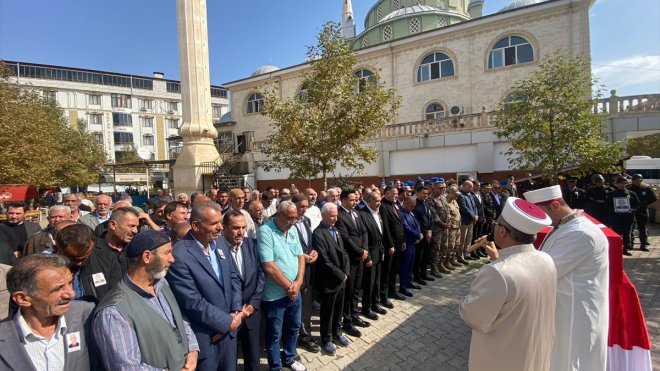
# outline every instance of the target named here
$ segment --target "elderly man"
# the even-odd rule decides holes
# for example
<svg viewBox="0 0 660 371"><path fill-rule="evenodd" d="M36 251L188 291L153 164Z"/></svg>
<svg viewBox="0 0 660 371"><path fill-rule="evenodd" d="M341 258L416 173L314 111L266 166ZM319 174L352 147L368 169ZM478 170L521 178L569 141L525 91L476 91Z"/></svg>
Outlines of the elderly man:
<svg viewBox="0 0 660 371"><path fill-rule="evenodd" d="M104 365L107 370L131 369L150 370L158 369L179 370L193 370L196 366L199 348L195 336L180 309L169 286L164 278L174 260L172 253L172 246L168 237L158 231L148 230L136 235L126 248L126 255L129 260L129 269L117 286L109 293L96 309L93 327L94 336Z"/></svg>
<svg viewBox="0 0 660 371"><path fill-rule="evenodd" d="M401 219L401 209L398 203L398 189L392 186L386 186L383 197L381 200L380 213L387 232L384 236L384 244L386 251L381 273L380 292L381 303L385 306L391 309L394 305L387 299L405 300L406 297L396 292L396 280L401 252L405 250L405 241L404 230Z"/></svg>
<svg viewBox="0 0 660 371"><path fill-rule="evenodd" d="M377 192L368 192L365 196L366 207L360 211L367 233L367 243L369 256L365 264L363 276L363 288L361 315L366 318L373 320L378 320L378 314L387 314L386 310L379 306L379 288L381 264L384 259L384 253L383 237L385 233L383 222L379 212L381 204L381 195Z"/></svg>
<svg viewBox="0 0 660 371"><path fill-rule="evenodd" d="M234 266L230 249L219 238L223 228L222 221L221 206L215 202L203 201L194 203L190 219L192 229L174 248L174 256L176 260L172 265L167 277L177 301L183 312L189 319L199 343L200 351L199 361L197 366L199 370L235 370L237 359L237 331L244 317L240 279Z"/></svg>
<svg viewBox="0 0 660 371"><path fill-rule="evenodd" d="M69 206L57 205L49 209L47 218L49 223L48 226L41 231L30 238L25 245L22 251L22 256L25 256L33 254L40 253L53 246L55 241L55 234L54 230L55 226L64 221L72 219Z"/></svg>
<svg viewBox="0 0 660 371"><path fill-rule="evenodd" d="M240 188L236 188L229 191L229 203L230 207L229 210L235 210L243 214L245 218L247 225L245 232L245 237L256 236L256 227L248 211L244 210L245 198L245 194Z"/></svg>
<svg viewBox="0 0 660 371"><path fill-rule="evenodd" d="M323 278L316 281L317 289L320 295L321 306L320 317L320 329L323 352L328 355L335 355L336 351L333 341L343 347L349 346L349 341L342 334L342 328L341 323L344 292L350 269L349 256L344 247L343 240L334 226L338 218L338 206L329 202L322 207L322 222L314 232L313 239L314 247L318 252L319 256L318 263L318 275Z"/></svg>
<svg viewBox="0 0 660 371"><path fill-rule="evenodd" d="M242 213L236 210L229 210L223 217L223 229L222 236L219 240L230 252L234 266L241 283L244 323L239 329L237 337L241 344L244 363L244 370L256 371L260 369L259 343L260 325L261 320L260 309L262 295L265 282L265 276L260 264L256 243L251 238L244 238L247 227L246 218Z"/></svg>
<svg viewBox="0 0 660 371"><path fill-rule="evenodd" d="M30 221L25 221L26 217L26 205L22 202L11 202L6 205L7 209L6 214L7 221L0 223L0 239L8 245L15 257L20 257L26 243L30 237L39 232L40 228L38 224Z"/></svg>
<svg viewBox="0 0 660 371"><path fill-rule="evenodd" d="M399 262L399 280L400 278L399 292L405 296L412 297L413 295L409 289L420 289L422 287L413 283L413 270L414 260L417 246L424 240L424 235L417 219L413 211L415 206L416 200L410 196L405 196L402 203L403 206L400 212L405 238L405 249L402 249Z"/></svg>
<svg viewBox="0 0 660 371"><path fill-rule="evenodd" d="M179 193L177 196L176 201L184 203L189 207L190 207L190 203L189 196L185 193Z"/></svg>
<svg viewBox="0 0 660 371"><path fill-rule="evenodd" d="M457 200L461 216L460 237L460 249L458 259L459 262L468 265L464 258L470 255L466 251L468 246L472 243L473 229L479 219L479 214L477 202L472 192L473 184L470 180L465 180L460 187L460 193Z"/></svg>
<svg viewBox="0 0 660 371"><path fill-rule="evenodd" d="M114 254L121 268L122 274L127 272L128 265L124 248L130 243L132 239L138 232L139 220L139 213L131 207L122 207L114 210L108 223L108 230L101 236L97 237L95 244L96 247L110 251Z"/></svg>
<svg viewBox="0 0 660 371"><path fill-rule="evenodd" d="M550 232L541 246L541 251L550 255L557 269L557 298L555 322L555 339L552 355L551 370L606 370L609 314L608 293L609 280L608 271L609 262L607 238L600 228L583 215L582 210L572 210L563 199L561 188L557 185L524 193L527 200L536 204L550 216L555 230Z"/></svg>
<svg viewBox="0 0 660 371"><path fill-rule="evenodd" d="M297 233L289 233L298 217L296 205L289 201L283 201L278 207L276 217L266 224L259 228L257 236L260 260L266 275L266 280L262 305L266 320L266 329L265 340L268 362L271 369L278 370L283 366L296 370L307 370L302 364L295 360L296 354L296 346L301 320L301 299L300 290L303 285L306 261L299 240ZM281 342L283 351L279 352Z"/></svg>
<svg viewBox="0 0 660 371"><path fill-rule="evenodd" d="M103 194L96 196L94 201L95 209L94 211L88 214L81 216L78 220L80 224L84 224L90 226L93 230L100 224L108 220L109 220L111 214L112 200L110 196Z"/></svg>
<svg viewBox="0 0 660 371"><path fill-rule="evenodd" d="M69 261L60 255L34 254L20 259L7 275L7 285L12 299L19 309L11 316L0 323L0 367L4 370L64 370L81 371L98 369L93 351L89 344L91 337L90 329L91 315L95 305L82 301L73 301L74 293L71 283L72 275L68 267Z"/></svg>
<svg viewBox="0 0 660 371"><path fill-rule="evenodd" d="M533 245L537 233L551 223L550 219L540 208L522 199L510 196L494 228L494 242L487 243L485 249L492 262L482 267L472 283L469 292L460 305L459 310L464 321L473 329L469 359L469 370L549 370L555 320L554 312L557 289L557 272L551 258L545 253L536 251ZM563 342L570 343L571 338L563 338Z"/></svg>
<svg viewBox="0 0 660 371"><path fill-rule="evenodd" d="M260 226L264 224L265 219L264 218L264 206L259 200L253 200L250 204L248 211L250 218L254 224L255 228L254 233L250 233L248 230L248 237L256 239L257 235L257 231Z"/></svg>
<svg viewBox="0 0 660 371"><path fill-rule="evenodd" d="M63 201L64 205L69 207L71 210L71 219L77 222L80 217L89 213L87 211L83 211L79 208L80 206L80 201L76 194L67 194L63 196Z"/></svg>
<svg viewBox="0 0 660 371"><path fill-rule="evenodd" d="M321 220L321 215L320 210L318 206L316 206L318 196L316 191L312 188L303 189L303 193L308 197L309 205L304 215L310 220L310 225L312 232L320 224Z"/></svg>

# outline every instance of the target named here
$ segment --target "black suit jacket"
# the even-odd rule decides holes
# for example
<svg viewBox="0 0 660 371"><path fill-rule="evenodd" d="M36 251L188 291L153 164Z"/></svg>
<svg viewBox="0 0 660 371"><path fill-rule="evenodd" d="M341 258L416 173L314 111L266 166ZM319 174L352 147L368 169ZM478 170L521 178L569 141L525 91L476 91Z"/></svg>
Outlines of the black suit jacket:
<svg viewBox="0 0 660 371"><path fill-rule="evenodd" d="M240 251L243 261L243 274L240 274L233 258L231 259L235 270L241 283L242 295L242 304L250 304L256 310L254 314L244 320L244 325L249 328L253 328L259 325L261 318L259 311L265 282L265 276L260 263L256 242L249 238L244 238Z"/></svg>
<svg viewBox="0 0 660 371"><path fill-rule="evenodd" d="M404 231L400 217L402 210L399 206L394 204L383 198L381 204L379 211L387 232L384 237L384 243L386 249L393 247L399 252L405 242ZM393 212L396 207L397 213Z"/></svg>
<svg viewBox="0 0 660 371"><path fill-rule="evenodd" d="M298 234L300 244L304 254L309 254L313 249L313 234L311 228L311 220L307 217L303 215L303 229L302 233L304 233L306 237L308 242L306 244L304 236L303 237L299 228L299 224L295 224L293 227ZM309 283L311 282L311 264L306 264L305 268L305 272L303 284L301 288L301 291L309 287Z"/></svg>
<svg viewBox="0 0 660 371"><path fill-rule="evenodd" d="M315 284L317 289L320 293L333 293L339 291L344 285L344 277L348 276L350 268L349 258L347 253L344 249L342 239L337 230L337 242L333 237L329 229L325 224L321 223L314 231L313 236L313 245L319 256L316 263L317 277Z"/></svg>
<svg viewBox="0 0 660 371"><path fill-rule="evenodd" d="M368 262L370 261L377 262L384 253L384 249L383 240L385 232L385 226L382 224L383 232L382 234L379 228L376 221L371 214L372 213L367 207L365 210L361 210L360 214L367 230L369 254Z"/></svg>
<svg viewBox="0 0 660 371"><path fill-rule="evenodd" d="M433 221L430 210L429 206L425 202L420 200L416 200L416 204L414 208L413 207L413 212L416 218L420 225L420 228L423 233L432 229Z"/></svg>
<svg viewBox="0 0 660 371"><path fill-rule="evenodd" d="M339 232L342 238L344 247L352 261L359 261L363 255L365 250L368 251L368 240L367 231L357 211L353 211L355 214L355 224L350 213L342 207L338 207L338 218L335 224L335 227Z"/></svg>

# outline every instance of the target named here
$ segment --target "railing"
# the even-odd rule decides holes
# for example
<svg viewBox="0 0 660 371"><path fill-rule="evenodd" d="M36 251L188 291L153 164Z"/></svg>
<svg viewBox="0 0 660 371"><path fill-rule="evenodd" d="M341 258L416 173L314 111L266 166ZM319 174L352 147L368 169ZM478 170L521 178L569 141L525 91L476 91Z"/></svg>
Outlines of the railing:
<svg viewBox="0 0 660 371"><path fill-rule="evenodd" d="M594 113L621 114L647 112L660 112L660 94L637 95L620 97L616 96L616 90L612 90L610 98L599 99L594 106Z"/></svg>

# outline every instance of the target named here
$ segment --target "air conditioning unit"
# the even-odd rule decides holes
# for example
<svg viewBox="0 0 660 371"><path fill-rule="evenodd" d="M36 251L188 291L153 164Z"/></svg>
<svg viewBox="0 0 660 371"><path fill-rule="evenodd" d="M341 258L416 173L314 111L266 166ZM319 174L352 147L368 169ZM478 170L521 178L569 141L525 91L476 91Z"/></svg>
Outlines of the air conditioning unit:
<svg viewBox="0 0 660 371"><path fill-rule="evenodd" d="M168 114L174 114L177 112L174 110L170 110L172 109L168 110Z"/></svg>
<svg viewBox="0 0 660 371"><path fill-rule="evenodd" d="M455 105L450 108L450 113L453 117L454 116L460 115L464 113L464 111L463 107L457 106Z"/></svg>

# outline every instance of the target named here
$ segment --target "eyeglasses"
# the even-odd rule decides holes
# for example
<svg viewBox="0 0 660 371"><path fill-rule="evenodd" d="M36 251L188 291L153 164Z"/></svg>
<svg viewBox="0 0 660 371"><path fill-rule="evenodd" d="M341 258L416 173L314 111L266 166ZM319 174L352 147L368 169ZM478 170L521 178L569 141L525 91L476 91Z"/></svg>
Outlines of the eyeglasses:
<svg viewBox="0 0 660 371"><path fill-rule="evenodd" d="M493 231L497 225L498 227L498 225L502 227L506 230L510 232L510 230L507 226L503 224L498 222L499 221L493 221L492 224Z"/></svg>

